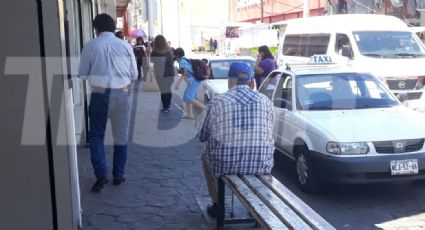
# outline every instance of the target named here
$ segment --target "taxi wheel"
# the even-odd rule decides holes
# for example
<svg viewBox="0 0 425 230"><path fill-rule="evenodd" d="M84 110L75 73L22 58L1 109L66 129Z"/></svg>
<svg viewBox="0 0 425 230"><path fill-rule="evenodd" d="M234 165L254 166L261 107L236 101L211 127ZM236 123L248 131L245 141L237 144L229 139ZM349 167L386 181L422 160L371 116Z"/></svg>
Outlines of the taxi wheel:
<svg viewBox="0 0 425 230"><path fill-rule="evenodd" d="M321 187L321 183L320 182L314 173L313 165L311 164L309 159L308 158L308 151L309 150L304 147L302 148L298 148L296 151L297 160L296 161L296 168L298 179L298 183L301 189L302 190L306 192L316 192L320 191Z"/></svg>

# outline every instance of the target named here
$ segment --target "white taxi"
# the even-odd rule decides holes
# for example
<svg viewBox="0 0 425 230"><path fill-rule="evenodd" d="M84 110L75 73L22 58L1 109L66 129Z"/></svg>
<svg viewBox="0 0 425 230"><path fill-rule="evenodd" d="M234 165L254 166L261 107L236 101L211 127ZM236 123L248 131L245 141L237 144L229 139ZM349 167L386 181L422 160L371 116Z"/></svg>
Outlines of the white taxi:
<svg viewBox="0 0 425 230"><path fill-rule="evenodd" d="M315 191L319 190L323 182L341 183L358 183L425 179L425 115L410 109L400 103L396 97L378 80L373 76L367 73L358 72L345 67L312 65L305 65L273 71L262 84L259 91L271 99L274 105L275 123L273 132L276 146L279 151L296 162L296 171L301 189L305 191Z"/></svg>
<svg viewBox="0 0 425 230"><path fill-rule="evenodd" d="M252 71L254 71L255 64L255 60L251 57L245 56L214 56L216 57L211 57L208 61L209 68L211 73L209 78L203 82L203 86L200 92L200 96L202 97L205 104L210 100L216 95L224 93L228 90L228 73L230 65L234 62L243 62L249 65Z"/></svg>

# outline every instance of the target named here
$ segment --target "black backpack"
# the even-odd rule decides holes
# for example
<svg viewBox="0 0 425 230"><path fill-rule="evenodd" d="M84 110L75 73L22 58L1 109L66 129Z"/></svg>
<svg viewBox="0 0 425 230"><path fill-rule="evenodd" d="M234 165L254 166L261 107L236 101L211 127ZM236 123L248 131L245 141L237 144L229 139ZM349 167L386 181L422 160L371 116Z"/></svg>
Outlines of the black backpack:
<svg viewBox="0 0 425 230"><path fill-rule="evenodd" d="M196 80L201 81L208 79L210 73L208 65L201 60L199 59L190 59L190 62L192 66L193 72L193 74Z"/></svg>

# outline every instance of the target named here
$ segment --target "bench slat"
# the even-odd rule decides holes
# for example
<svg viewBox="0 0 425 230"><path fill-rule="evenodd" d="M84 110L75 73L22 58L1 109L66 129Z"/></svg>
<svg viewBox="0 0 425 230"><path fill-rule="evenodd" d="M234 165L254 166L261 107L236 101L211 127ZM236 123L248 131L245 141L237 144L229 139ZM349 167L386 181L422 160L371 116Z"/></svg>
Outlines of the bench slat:
<svg viewBox="0 0 425 230"><path fill-rule="evenodd" d="M306 222L315 229L331 230L335 228L319 215L311 208L300 199L288 189L283 185L275 178L269 175L265 175L259 177L261 181L267 185L271 190L274 190L275 194L281 198L288 206L292 207L293 210L297 211L299 216L303 217Z"/></svg>
<svg viewBox="0 0 425 230"><path fill-rule="evenodd" d="M261 201L253 192L238 176L234 175L222 176L223 180L233 192L239 196L241 201L244 205L252 214L259 222L259 223L263 228L268 229L284 230L288 229L281 221L268 207L264 205Z"/></svg>
<svg viewBox="0 0 425 230"><path fill-rule="evenodd" d="M276 215L292 229L307 230L313 228L306 223L302 217L298 216L299 214L293 211L285 202L280 199L280 197L275 194L273 190L272 190L255 176L249 175L240 177L256 194Z"/></svg>

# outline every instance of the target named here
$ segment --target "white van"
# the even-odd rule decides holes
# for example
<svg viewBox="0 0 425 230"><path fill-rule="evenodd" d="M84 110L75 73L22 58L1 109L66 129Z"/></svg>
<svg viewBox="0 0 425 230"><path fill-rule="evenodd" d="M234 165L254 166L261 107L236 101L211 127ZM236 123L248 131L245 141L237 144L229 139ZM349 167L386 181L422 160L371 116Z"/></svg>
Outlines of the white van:
<svg viewBox="0 0 425 230"><path fill-rule="evenodd" d="M348 61L349 65L373 74L385 83L390 90L397 95L407 97L407 105L414 109L425 112L424 80L425 76L425 49L424 45L413 31L401 20L393 16L366 14L343 14L345 15L322 16L288 20L277 24L283 28L283 35L279 43L278 60L279 65L308 62L310 56L321 54L327 54L335 60Z"/></svg>

